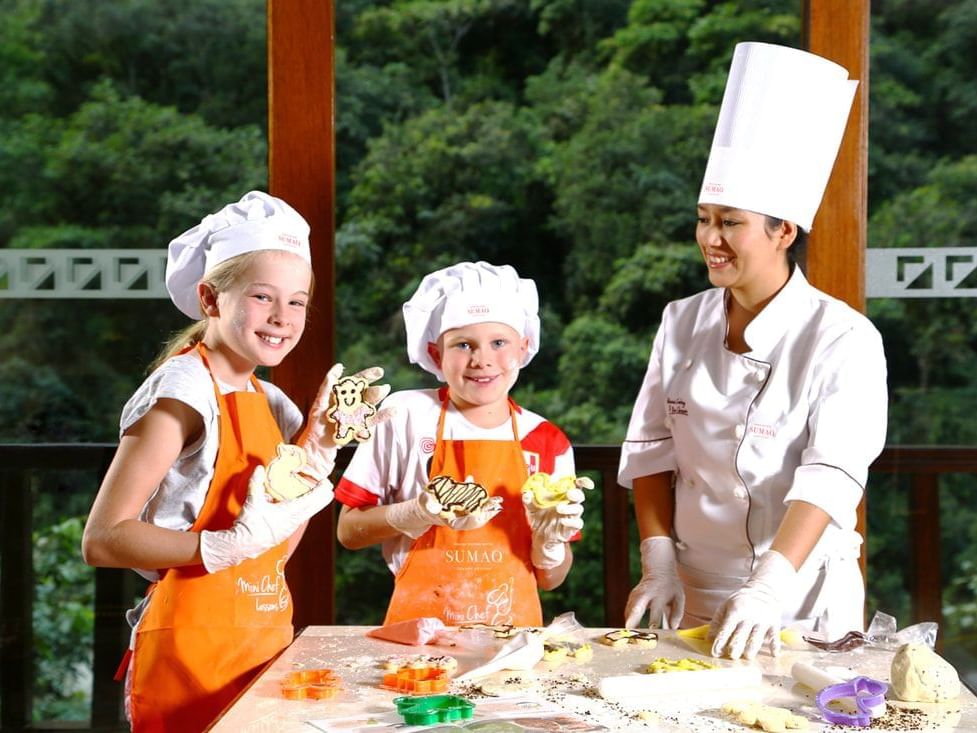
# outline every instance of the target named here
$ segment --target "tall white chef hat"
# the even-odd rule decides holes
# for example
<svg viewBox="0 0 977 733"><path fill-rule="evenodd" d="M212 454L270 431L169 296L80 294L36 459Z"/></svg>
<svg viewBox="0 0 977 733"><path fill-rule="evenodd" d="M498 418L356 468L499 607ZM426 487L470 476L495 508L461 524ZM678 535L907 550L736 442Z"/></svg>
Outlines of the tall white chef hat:
<svg viewBox="0 0 977 733"><path fill-rule="evenodd" d="M717 204L744 209L794 222L809 231L821 200L842 138L858 81L849 79L846 68L806 51L764 43L749 42L736 45L698 203Z"/></svg>
<svg viewBox="0 0 977 733"><path fill-rule="evenodd" d="M497 266L481 262L463 262L426 275L414 295L402 306L407 336L407 349L410 362L417 364L443 381L443 374L428 352L428 343L434 343L447 330L484 322L497 322L510 326L522 336L528 338L528 348L521 366L527 365L539 349L540 337L539 300L534 280L520 278L514 268L507 265Z"/></svg>
<svg viewBox="0 0 977 733"><path fill-rule="evenodd" d="M197 285L207 272L220 263L238 255L257 250L282 250L297 254L311 265L309 238L310 227L301 215L284 201L261 191L251 191L244 195L240 200L204 217L200 223L169 242L165 282L172 301L185 314L193 319L201 319L203 315L199 307Z"/></svg>

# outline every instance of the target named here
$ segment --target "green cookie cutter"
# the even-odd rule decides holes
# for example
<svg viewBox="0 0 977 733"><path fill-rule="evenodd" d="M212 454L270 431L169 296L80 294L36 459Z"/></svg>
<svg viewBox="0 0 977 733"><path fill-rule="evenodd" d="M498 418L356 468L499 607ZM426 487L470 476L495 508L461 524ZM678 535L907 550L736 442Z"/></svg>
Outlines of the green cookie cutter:
<svg viewBox="0 0 977 733"><path fill-rule="evenodd" d="M473 717L475 705L465 698L454 695L435 695L416 697L398 697L393 700L399 713L408 725L423 725L469 719Z"/></svg>

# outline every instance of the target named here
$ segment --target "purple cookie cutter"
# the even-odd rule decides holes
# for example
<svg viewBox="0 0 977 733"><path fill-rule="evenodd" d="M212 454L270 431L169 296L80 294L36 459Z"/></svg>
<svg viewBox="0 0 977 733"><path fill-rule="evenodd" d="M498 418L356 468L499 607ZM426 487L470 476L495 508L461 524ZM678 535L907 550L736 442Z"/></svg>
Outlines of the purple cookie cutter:
<svg viewBox="0 0 977 733"><path fill-rule="evenodd" d="M888 688L887 684L869 677L859 676L846 682L828 686L821 690L816 697L816 704L825 720L830 723L860 727L868 727L871 717L880 715L885 709L885 693ZM850 714L831 710L828 706L829 701L843 698L854 698L858 713Z"/></svg>

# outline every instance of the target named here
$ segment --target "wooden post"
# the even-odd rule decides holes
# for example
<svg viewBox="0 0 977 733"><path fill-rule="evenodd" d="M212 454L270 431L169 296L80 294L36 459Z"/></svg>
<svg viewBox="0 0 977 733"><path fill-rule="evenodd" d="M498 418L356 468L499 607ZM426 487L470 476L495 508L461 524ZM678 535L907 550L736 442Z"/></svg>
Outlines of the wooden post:
<svg viewBox="0 0 977 733"><path fill-rule="evenodd" d="M865 251L867 243L867 175L869 76L869 39L870 17L869 0L804 0L802 14L805 48L843 66L849 71L849 77L860 81L835 165L812 229L806 264L806 276L814 286L864 312L865 306ZM865 498L858 507L857 529L864 538L866 534ZM865 543L860 561L862 572L867 577Z"/></svg>
<svg viewBox="0 0 977 733"><path fill-rule="evenodd" d="M315 286L305 335L291 355L273 371L272 378L306 414L334 357L334 309L333 302L334 268L334 17L332 0L267 0L268 47L269 157L269 192L286 200L306 218L311 227L311 244ZM294 599L294 623L297 628L312 624L331 624L334 617L334 536L332 506L312 519L299 547L289 563L287 575Z"/></svg>

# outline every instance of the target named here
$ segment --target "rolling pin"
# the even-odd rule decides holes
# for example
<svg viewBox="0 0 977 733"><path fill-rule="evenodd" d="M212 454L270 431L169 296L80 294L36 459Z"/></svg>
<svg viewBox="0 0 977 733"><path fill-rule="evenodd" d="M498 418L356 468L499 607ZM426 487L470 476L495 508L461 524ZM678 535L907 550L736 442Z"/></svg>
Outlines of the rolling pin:
<svg viewBox="0 0 977 733"><path fill-rule="evenodd" d="M759 687L762 682L762 674L760 668L755 666L739 666L714 669L672 672L653 674L633 674L605 677L599 681L598 690L602 698L610 700L622 700L660 694L688 693L739 688Z"/></svg>
<svg viewBox="0 0 977 733"><path fill-rule="evenodd" d="M815 693L831 685L843 683L848 679L832 673L805 662L797 662L792 665L791 675L795 681L809 688ZM847 698L836 701L837 705L847 712L856 712L856 707L853 699Z"/></svg>

